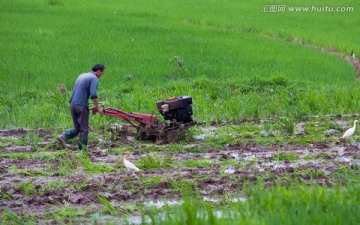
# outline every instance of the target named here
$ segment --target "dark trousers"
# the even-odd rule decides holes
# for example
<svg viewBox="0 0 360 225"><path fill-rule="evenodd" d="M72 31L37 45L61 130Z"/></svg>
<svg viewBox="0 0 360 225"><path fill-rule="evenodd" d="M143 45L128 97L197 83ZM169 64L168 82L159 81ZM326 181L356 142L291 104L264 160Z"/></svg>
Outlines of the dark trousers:
<svg viewBox="0 0 360 225"><path fill-rule="evenodd" d="M70 111L73 119L74 127L75 132L82 134L87 134L88 132L89 111L88 107L81 105L71 105L70 107Z"/></svg>
<svg viewBox="0 0 360 225"><path fill-rule="evenodd" d="M72 105L70 106L70 110L73 120L74 128L71 129L66 131L61 135L64 140L67 141L75 137L79 134L80 134L79 139L79 147L81 150L81 145L87 145L88 139L88 133L89 125L88 127L89 117L89 111L88 107L81 105Z"/></svg>

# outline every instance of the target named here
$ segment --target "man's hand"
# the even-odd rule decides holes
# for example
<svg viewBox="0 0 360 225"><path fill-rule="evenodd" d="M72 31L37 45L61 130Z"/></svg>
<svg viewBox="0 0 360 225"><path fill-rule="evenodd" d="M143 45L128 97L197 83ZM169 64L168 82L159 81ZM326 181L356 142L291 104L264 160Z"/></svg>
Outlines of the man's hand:
<svg viewBox="0 0 360 225"><path fill-rule="evenodd" d="M95 106L93 112L94 115L96 112L100 112L98 113L102 116L104 114L103 109L100 108L98 103L98 99L97 98L93 99L92 99Z"/></svg>
<svg viewBox="0 0 360 225"><path fill-rule="evenodd" d="M97 107L97 113L98 111L101 116L104 115L103 109L99 107Z"/></svg>

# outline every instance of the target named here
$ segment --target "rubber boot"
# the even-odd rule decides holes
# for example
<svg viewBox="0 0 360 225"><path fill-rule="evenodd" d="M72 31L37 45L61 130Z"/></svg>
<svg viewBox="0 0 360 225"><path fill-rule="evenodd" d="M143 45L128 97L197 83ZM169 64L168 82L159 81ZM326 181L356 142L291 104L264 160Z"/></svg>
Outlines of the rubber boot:
<svg viewBox="0 0 360 225"><path fill-rule="evenodd" d="M77 136L78 132L77 134L74 129L69 129L71 130L68 130L62 133L57 139L58 142L62 149L65 149L66 147L66 141L67 141Z"/></svg>
<svg viewBox="0 0 360 225"><path fill-rule="evenodd" d="M76 129L71 129L69 130L68 130L64 132L61 134L61 138L62 138L66 141L70 140L71 139L72 139L78 135L77 131L76 133L75 130Z"/></svg>
<svg viewBox="0 0 360 225"><path fill-rule="evenodd" d="M88 133L81 133L79 139L79 144L78 146L79 150L87 150L88 138Z"/></svg>

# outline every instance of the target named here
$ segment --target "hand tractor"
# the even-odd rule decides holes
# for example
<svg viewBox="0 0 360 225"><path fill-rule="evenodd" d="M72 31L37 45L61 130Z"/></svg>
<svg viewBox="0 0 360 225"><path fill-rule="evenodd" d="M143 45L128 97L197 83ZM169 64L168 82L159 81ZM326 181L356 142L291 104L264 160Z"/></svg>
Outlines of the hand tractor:
<svg viewBox="0 0 360 225"><path fill-rule="evenodd" d="M180 96L161 101L156 102L156 105L159 112L164 118L165 121L160 121L155 115L132 112L128 113L118 109L110 108L103 108L104 114L109 116L118 118L126 121L136 128L136 138L139 140L149 140L153 141L157 144L162 144L172 142L176 142L180 136L184 135L187 129L196 124L192 118L193 113L192 108L192 96ZM96 114L96 109L91 107L92 112Z"/></svg>

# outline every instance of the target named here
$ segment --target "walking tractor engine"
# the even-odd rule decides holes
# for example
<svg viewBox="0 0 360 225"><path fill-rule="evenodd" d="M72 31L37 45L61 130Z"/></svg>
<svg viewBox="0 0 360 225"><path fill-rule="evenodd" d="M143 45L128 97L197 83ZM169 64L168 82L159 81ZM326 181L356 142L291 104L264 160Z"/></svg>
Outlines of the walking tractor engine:
<svg viewBox="0 0 360 225"><path fill-rule="evenodd" d="M158 101L156 104L159 112L163 115L165 120L170 120L171 124L173 126L180 123L189 123L193 122L192 115L193 115L192 106L192 97L188 96L179 96L181 97L173 98L169 99L165 101Z"/></svg>
<svg viewBox="0 0 360 225"><path fill-rule="evenodd" d="M105 115L115 117L126 121L136 128L136 138L139 140L149 140L154 141L158 144L173 142L177 141L179 137L183 136L188 129L195 124L192 118L193 113L192 108L192 96L180 96L161 101L156 102L156 105L159 112L164 118L165 121L159 121L155 115L151 114L136 113L136 112L127 113L121 110L112 108L104 108L103 111ZM120 136L123 132L116 128L117 135ZM96 109L92 108L92 111L96 113ZM113 129L112 133L116 132Z"/></svg>
<svg viewBox="0 0 360 225"><path fill-rule="evenodd" d="M161 101L157 101L156 105L159 112L164 118L164 122L157 121L157 123L150 125L141 128L139 133L138 139L148 139L156 141L157 144L172 142L177 141L180 137L185 135L186 130L195 124L192 118L193 113L192 108L192 97L188 96L180 96ZM169 123L165 122L169 120Z"/></svg>

